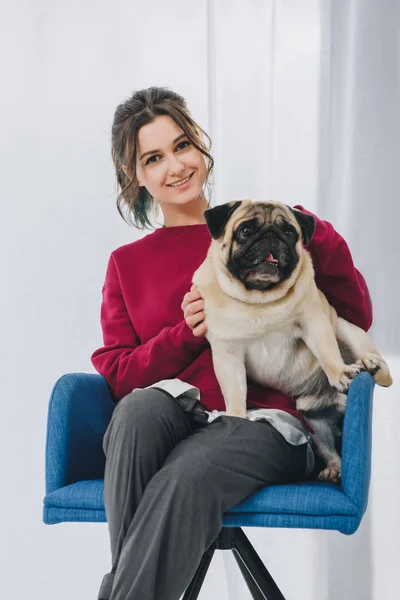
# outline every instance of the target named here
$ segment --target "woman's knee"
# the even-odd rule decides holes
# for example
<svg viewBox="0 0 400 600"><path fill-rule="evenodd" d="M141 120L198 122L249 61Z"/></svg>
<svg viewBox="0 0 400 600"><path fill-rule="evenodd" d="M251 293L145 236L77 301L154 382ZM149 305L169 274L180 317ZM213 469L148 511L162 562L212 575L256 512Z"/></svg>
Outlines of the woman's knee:
<svg viewBox="0 0 400 600"><path fill-rule="evenodd" d="M176 447L168 457L163 465L164 478L166 485L173 487L175 486L185 493L191 492L196 495L200 490L207 489L210 496L215 488L212 476L213 468L208 460L188 454L182 454L176 456L179 449ZM171 461L170 458L173 455L174 457Z"/></svg>
<svg viewBox="0 0 400 600"><path fill-rule="evenodd" d="M137 426L143 427L153 422L162 414L167 417L174 414L174 407L170 398L162 391L152 388L137 389L124 397L117 403L112 416L112 420L120 423L129 428Z"/></svg>
<svg viewBox="0 0 400 600"><path fill-rule="evenodd" d="M103 438L103 450L107 456L109 443L112 439L121 444L140 444L142 448L150 447L152 452L163 452L166 448L166 455L170 452L173 446L190 433L186 419L173 397L160 390L153 388L147 388L134 391L121 399L116 405L109 424Z"/></svg>

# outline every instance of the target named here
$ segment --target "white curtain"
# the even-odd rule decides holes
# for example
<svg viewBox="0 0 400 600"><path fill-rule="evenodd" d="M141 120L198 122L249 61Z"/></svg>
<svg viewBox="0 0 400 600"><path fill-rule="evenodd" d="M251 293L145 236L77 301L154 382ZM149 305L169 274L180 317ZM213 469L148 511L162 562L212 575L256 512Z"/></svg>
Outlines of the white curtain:
<svg viewBox="0 0 400 600"><path fill-rule="evenodd" d="M399 148L399 0L375 0L152 0L151 4L140 0L39 0L3 0L0 9L1 112L0 161L1 232L0 245L3 291L0 295L2 411L0 445L4 490L0 502L3 519L0 545L3 569L2 588L5 598L94 598L111 563L107 525L74 524L46 527L41 522L44 481L45 426L49 396L55 380L65 372L93 372L89 356L101 343L99 311L106 264L111 250L141 236L124 224L116 212L114 178L110 156L110 127L115 107L136 89L164 84L184 95L195 118L212 138L216 165L213 204L241 198L276 199L291 205L300 203L332 223L345 238L371 290L375 314L372 336L390 361L396 383L390 390L375 389L373 468L369 509L358 532L349 538L336 532L245 528L247 534L289 600L396 600L400 597L399 424L398 390L400 378L398 296ZM217 552L199 598L244 600L250 596L231 554Z"/></svg>
<svg viewBox="0 0 400 600"><path fill-rule="evenodd" d="M400 186L400 95L399 26L400 2L396 0L363 0L331 1L321 0L321 54L318 192L317 201L319 212L334 223L349 243L356 262L368 281L375 309L372 335L383 352L397 355L400 351L400 315L398 297L400 290L397 276L400 256L399 226L400 214L399 190Z"/></svg>
<svg viewBox="0 0 400 600"><path fill-rule="evenodd" d="M321 18L321 54L318 192L317 205L321 215L332 222L348 242L356 264L366 278L373 301L374 319L370 334L389 361L395 382L390 390L376 389L374 397L372 476L369 507L359 530L349 542L341 536L327 538L327 558L330 565L328 583L328 599L348 598L374 600L399 598L400 592L400 576L398 570L400 554L400 517L398 507L400 495L400 472L398 430L400 422L400 410L398 402L400 367L400 326L398 265L400 257L400 243L397 223L400 217L399 193L400 185L400 36L400 3L396 0L354 0L339 2L322 0L320 4Z"/></svg>

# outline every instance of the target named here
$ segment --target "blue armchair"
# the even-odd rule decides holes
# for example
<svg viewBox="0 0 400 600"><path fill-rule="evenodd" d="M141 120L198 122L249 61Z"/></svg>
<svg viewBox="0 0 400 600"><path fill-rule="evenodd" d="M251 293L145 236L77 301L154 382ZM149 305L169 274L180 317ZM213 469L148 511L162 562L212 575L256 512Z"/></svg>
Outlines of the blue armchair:
<svg viewBox="0 0 400 600"><path fill-rule="evenodd" d="M197 598L215 549L231 549L253 598L273 600L285 600L281 592L241 528L246 526L263 527L281 527L337 530L345 534L353 534L357 529L367 506L371 464L371 431L374 379L369 373L361 372L353 381L349 389L347 407L344 419L342 445L342 485L311 481L295 484L265 487L252 495L224 515L222 529L216 541L204 554L199 566L184 596L184 600L193 600ZM102 440L115 406L105 379L97 374L74 373L60 377L52 390L48 412L45 466L46 472L46 494L44 498L43 519L45 525L65 522L106 522L103 494L105 456L102 447Z"/></svg>

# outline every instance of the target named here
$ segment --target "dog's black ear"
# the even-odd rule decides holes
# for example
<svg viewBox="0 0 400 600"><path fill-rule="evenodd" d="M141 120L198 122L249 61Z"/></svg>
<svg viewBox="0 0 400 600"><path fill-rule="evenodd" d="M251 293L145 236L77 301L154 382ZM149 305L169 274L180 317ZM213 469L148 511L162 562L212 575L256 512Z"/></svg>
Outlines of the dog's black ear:
<svg viewBox="0 0 400 600"><path fill-rule="evenodd" d="M286 205L287 207L292 213L295 217L301 229L302 236L304 244L307 245L311 239L315 231L315 219L310 215L308 215L296 209L291 208L291 207Z"/></svg>
<svg viewBox="0 0 400 600"><path fill-rule="evenodd" d="M222 234L224 230L225 226L229 219L231 215L240 205L241 201L227 203L208 209L204 212L204 216L209 230L211 234L214 239L218 239Z"/></svg>

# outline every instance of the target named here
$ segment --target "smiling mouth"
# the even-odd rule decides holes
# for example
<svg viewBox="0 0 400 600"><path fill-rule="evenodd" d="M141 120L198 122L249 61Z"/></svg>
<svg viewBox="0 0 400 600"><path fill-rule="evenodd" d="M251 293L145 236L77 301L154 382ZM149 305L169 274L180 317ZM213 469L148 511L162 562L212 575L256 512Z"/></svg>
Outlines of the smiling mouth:
<svg viewBox="0 0 400 600"><path fill-rule="evenodd" d="M173 184L168 184L169 187L178 187L184 183L188 182L191 178L193 176L194 172L191 175L185 178L184 178L178 182L174 182Z"/></svg>

